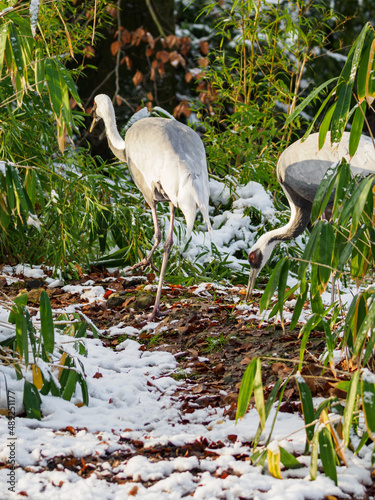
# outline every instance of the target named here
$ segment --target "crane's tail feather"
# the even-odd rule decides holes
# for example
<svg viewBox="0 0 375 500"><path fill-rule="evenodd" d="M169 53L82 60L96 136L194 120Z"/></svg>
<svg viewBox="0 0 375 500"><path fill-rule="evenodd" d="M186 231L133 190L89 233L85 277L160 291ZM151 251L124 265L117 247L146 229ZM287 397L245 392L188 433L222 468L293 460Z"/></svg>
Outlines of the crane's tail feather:
<svg viewBox="0 0 375 500"><path fill-rule="evenodd" d="M209 217L209 192L207 182L202 182L202 179L194 179L189 175L180 185L179 206L183 212L186 220L187 233L186 235L188 239L191 234L195 220L197 207L199 208L211 237L212 228Z"/></svg>

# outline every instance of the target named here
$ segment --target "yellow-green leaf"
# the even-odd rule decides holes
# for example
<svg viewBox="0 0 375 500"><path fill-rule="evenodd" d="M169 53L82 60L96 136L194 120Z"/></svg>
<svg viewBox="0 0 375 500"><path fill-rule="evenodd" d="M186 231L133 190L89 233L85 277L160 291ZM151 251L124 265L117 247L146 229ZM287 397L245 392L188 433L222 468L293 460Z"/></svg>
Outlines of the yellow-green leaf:
<svg viewBox="0 0 375 500"><path fill-rule="evenodd" d="M39 367L34 363L32 366L33 383L38 390L42 389L43 385L43 380L42 373Z"/></svg>
<svg viewBox="0 0 375 500"><path fill-rule="evenodd" d="M280 450L279 445L275 440L268 445L267 450L267 455L268 467L270 474L274 477L278 479L282 479L281 471L280 466Z"/></svg>

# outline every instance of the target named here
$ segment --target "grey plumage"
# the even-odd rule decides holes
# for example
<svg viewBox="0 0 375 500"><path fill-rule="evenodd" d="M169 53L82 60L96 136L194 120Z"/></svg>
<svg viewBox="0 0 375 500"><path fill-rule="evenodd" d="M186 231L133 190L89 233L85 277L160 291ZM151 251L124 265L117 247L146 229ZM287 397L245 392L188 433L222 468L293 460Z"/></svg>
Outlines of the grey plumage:
<svg viewBox="0 0 375 500"><path fill-rule="evenodd" d="M327 170L333 167L344 158L349 162L353 175L360 174L364 176L375 173L375 151L372 139L365 136L361 137L356 154L351 159L349 153L349 132L345 132L339 144L331 145L329 133L321 150L318 143L319 133L311 134L305 141L299 140L292 144L281 154L277 166L277 177L288 200L291 210L291 216L289 222L284 226L262 235L249 251L249 261L251 268L246 297L248 301L254 287L257 276L268 260L275 246L280 242L295 238L303 232L310 220L312 204L317 190Z"/></svg>
<svg viewBox="0 0 375 500"><path fill-rule="evenodd" d="M187 126L175 120L162 118L144 118L134 123L128 130L123 141L117 129L113 106L108 96L102 94L95 97L93 127L97 119L102 118L104 122L109 145L116 157L128 164L133 180L142 193L152 212L155 231L153 247L147 257L134 267L152 265L152 256L161 239L161 233L157 222L156 207L158 202L169 202L171 215L169 233L164 245L164 253L159 282L154 309L149 319L155 318L159 311L162 283L169 255L173 242L173 227L175 211L177 207L181 209L185 217L187 225L187 238L192 230L196 214L196 208L200 209L209 231L211 231L208 209L209 205L209 193L207 163L203 144L198 134Z"/></svg>

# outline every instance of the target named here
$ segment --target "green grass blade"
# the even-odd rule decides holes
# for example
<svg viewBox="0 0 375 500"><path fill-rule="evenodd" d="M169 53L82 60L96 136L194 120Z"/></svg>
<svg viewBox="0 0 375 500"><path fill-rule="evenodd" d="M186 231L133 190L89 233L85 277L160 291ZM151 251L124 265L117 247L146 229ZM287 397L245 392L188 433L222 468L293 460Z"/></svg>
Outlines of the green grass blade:
<svg viewBox="0 0 375 500"><path fill-rule="evenodd" d="M326 476L332 479L337 486L336 455L333 442L330 433L326 427L321 427L319 434L319 444L320 456L322 463L324 472Z"/></svg>
<svg viewBox="0 0 375 500"><path fill-rule="evenodd" d="M280 445L280 460L283 465L288 469L292 469L299 468L303 467L304 465L299 462L296 457L287 451L282 447Z"/></svg>
<svg viewBox="0 0 375 500"><path fill-rule="evenodd" d="M280 276L283 270L284 264L288 257L284 257L279 261L271 275L262 297L260 303L260 311L266 310L269 306L272 298L278 285L280 280Z"/></svg>
<svg viewBox="0 0 375 500"><path fill-rule="evenodd" d="M303 102L296 107L292 114L290 114L286 121L285 126L288 126L300 113L309 103L315 99L322 90L329 86L332 82L337 81L338 77L335 77L325 82L312 92L309 95Z"/></svg>
<svg viewBox="0 0 375 500"><path fill-rule="evenodd" d="M331 122L333 113L334 113L336 106L336 102L331 105L326 114L320 126L319 131L319 138L318 145L319 143L319 148L320 150L323 146L325 142L327 133L329 129Z"/></svg>
<svg viewBox="0 0 375 500"><path fill-rule="evenodd" d="M347 396L346 401L343 418L343 427L342 431L343 437L343 444L345 448L348 446L350 437L350 431L353 418L353 413L356 401L357 395L357 391L359 380L360 371L358 370L352 375Z"/></svg>
<svg viewBox="0 0 375 500"><path fill-rule="evenodd" d="M261 425L264 430L266 421L266 415L264 397L264 393L262 381L261 368L261 363L259 358L256 358L256 368L254 376L254 382L253 386L254 390L254 395L256 407L259 415Z"/></svg>
<svg viewBox="0 0 375 500"><path fill-rule="evenodd" d="M239 418L243 418L246 413L253 390L254 383L254 379L257 365L257 360L255 357L249 364L246 369L242 379L237 403L236 422Z"/></svg>
<svg viewBox="0 0 375 500"><path fill-rule="evenodd" d="M366 108L366 101L363 101L360 106L357 107L354 116L350 133L349 146L349 153L352 158L357 150L360 139L362 134L365 116Z"/></svg>
<svg viewBox="0 0 375 500"><path fill-rule="evenodd" d="M75 390L78 377L78 373L74 370L70 369L62 394L62 398L68 401L70 401L72 396L73 396Z"/></svg>
<svg viewBox="0 0 375 500"><path fill-rule="evenodd" d="M375 375L368 370L369 369L364 369L361 380L361 388L362 402L365 418L367 430L369 435L374 442L375 440Z"/></svg>
<svg viewBox="0 0 375 500"><path fill-rule="evenodd" d="M340 142L347 123L350 107L352 96L352 85L348 84L344 84L341 88L338 98L336 102L336 106L333 113L331 125L331 142L336 143Z"/></svg>
<svg viewBox="0 0 375 500"><path fill-rule="evenodd" d="M41 411L40 413L41 399L39 393L35 385L25 380L24 387L23 401L28 418L33 418L41 420Z"/></svg>
<svg viewBox="0 0 375 500"><path fill-rule="evenodd" d="M51 307L50 300L46 292L43 289L40 299L40 306L41 328L41 334L43 339L44 345L46 352L51 354L54 349L54 327Z"/></svg>
<svg viewBox="0 0 375 500"><path fill-rule="evenodd" d="M314 426L310 425L315 419L312 396L310 389L301 375L297 373L296 380L300 396L305 425L306 425L306 434L308 442L311 442L314 436Z"/></svg>
<svg viewBox="0 0 375 500"><path fill-rule="evenodd" d="M358 357L360 356L363 344L370 328L372 328L375 320L375 301L373 301L370 307L366 316L363 320L359 329L357 333L353 349L353 354Z"/></svg>

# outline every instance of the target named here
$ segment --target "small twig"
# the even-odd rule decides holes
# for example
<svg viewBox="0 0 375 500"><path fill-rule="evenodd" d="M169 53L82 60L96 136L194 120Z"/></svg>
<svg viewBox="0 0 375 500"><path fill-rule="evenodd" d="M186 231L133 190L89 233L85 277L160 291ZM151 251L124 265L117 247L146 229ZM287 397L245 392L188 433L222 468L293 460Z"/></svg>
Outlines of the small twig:
<svg viewBox="0 0 375 500"><path fill-rule="evenodd" d="M146 4L150 13L151 16L160 34L163 38L166 38L166 36L162 27L151 4L150 0L146 0Z"/></svg>
<svg viewBox="0 0 375 500"><path fill-rule="evenodd" d="M94 11L93 28L93 30L91 44L92 45L94 44L95 32L96 25L97 11L97 0L95 0Z"/></svg>
<svg viewBox="0 0 375 500"><path fill-rule="evenodd" d="M121 49L119 48L116 55L115 77L115 94L113 100L116 98L119 93L120 88L119 79L119 71L120 63ZM117 30L118 28L117 40L120 41L121 39L121 31L120 29L121 23L120 8L121 0L117 0Z"/></svg>

